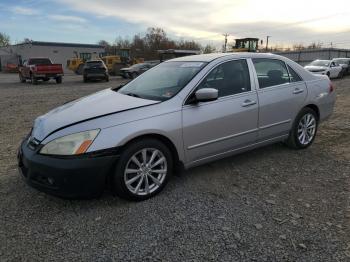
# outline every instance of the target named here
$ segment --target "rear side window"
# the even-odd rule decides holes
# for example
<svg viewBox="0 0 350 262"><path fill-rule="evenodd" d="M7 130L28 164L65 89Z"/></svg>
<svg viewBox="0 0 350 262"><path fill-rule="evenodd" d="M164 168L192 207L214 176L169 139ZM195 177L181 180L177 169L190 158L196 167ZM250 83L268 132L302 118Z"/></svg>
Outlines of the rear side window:
<svg viewBox="0 0 350 262"><path fill-rule="evenodd" d="M252 59L254 64L258 79L260 88L263 88L289 83L289 75L286 66L284 62L276 59L271 59L260 58L256 59Z"/></svg>
<svg viewBox="0 0 350 262"><path fill-rule="evenodd" d="M102 61L95 61L91 62L87 62L86 65L89 67L103 67Z"/></svg>
<svg viewBox="0 0 350 262"><path fill-rule="evenodd" d="M250 91L251 89L249 71L246 60L234 60L219 65L210 72L206 77L200 84L197 89L206 88L213 88L218 90L219 97L221 97L240 93Z"/></svg>
<svg viewBox="0 0 350 262"><path fill-rule="evenodd" d="M301 77L288 65L287 65L290 77L290 81L293 82L295 82L302 81Z"/></svg>
<svg viewBox="0 0 350 262"><path fill-rule="evenodd" d="M50 65L51 63L52 62L48 59L44 58L33 58L35 59L30 59L28 63L30 65Z"/></svg>

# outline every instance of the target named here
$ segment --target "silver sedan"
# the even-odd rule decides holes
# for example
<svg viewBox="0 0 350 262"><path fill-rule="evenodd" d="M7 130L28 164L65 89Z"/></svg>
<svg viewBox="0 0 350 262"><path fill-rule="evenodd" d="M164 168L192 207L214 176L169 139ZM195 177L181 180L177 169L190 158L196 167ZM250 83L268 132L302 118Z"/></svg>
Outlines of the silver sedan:
<svg viewBox="0 0 350 262"><path fill-rule="evenodd" d="M189 168L258 147L282 141L292 148L305 149L312 144L316 136L318 124L332 114L335 101L334 87L327 76L312 74L296 63L283 57L270 54L248 53L227 53L190 56L166 61L149 70L126 85L108 89L63 105L36 119L32 130L19 149L18 160L21 173L27 182L40 190L63 197L82 197L101 194L107 183L118 196L134 200L144 200L160 192L164 187L176 167Z"/></svg>

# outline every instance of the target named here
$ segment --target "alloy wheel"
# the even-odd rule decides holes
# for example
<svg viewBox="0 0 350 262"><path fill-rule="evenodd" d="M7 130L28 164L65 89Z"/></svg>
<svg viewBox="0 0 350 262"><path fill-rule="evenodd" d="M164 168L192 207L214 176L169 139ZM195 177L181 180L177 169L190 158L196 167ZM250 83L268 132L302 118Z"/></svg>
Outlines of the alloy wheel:
<svg viewBox="0 0 350 262"><path fill-rule="evenodd" d="M307 145L312 142L313 139L315 135L316 129L316 120L314 115L310 113L308 113L304 115L299 122L297 132L298 139L301 144L303 145Z"/></svg>
<svg viewBox="0 0 350 262"><path fill-rule="evenodd" d="M124 182L127 188L131 193L139 196L143 196L151 194L155 191L162 185L165 180L168 171L167 166L167 160L163 153L159 150L154 148L144 148L131 156L125 167L124 174Z"/></svg>

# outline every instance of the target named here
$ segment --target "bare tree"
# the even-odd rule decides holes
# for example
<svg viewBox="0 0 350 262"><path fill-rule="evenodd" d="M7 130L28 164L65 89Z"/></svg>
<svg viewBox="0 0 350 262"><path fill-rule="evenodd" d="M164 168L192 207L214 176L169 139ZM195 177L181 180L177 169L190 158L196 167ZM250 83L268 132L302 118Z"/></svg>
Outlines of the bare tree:
<svg viewBox="0 0 350 262"><path fill-rule="evenodd" d="M202 47L202 51L204 54L213 53L217 51L215 47L209 44L207 44L203 49Z"/></svg>
<svg viewBox="0 0 350 262"><path fill-rule="evenodd" d="M0 32L0 47L2 47L10 45L10 38L7 34L3 33Z"/></svg>

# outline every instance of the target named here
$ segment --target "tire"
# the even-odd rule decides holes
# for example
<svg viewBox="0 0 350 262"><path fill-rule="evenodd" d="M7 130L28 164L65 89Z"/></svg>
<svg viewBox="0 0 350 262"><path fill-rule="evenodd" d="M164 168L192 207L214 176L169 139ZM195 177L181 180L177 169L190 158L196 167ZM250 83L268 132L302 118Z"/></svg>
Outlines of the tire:
<svg viewBox="0 0 350 262"><path fill-rule="evenodd" d="M330 79L330 73L329 70L326 74Z"/></svg>
<svg viewBox="0 0 350 262"><path fill-rule="evenodd" d="M87 76L84 76L83 78L83 82L86 83L88 82L88 80Z"/></svg>
<svg viewBox="0 0 350 262"><path fill-rule="evenodd" d="M342 70L343 71L339 72L338 77L340 79L342 79L344 75L344 71Z"/></svg>
<svg viewBox="0 0 350 262"><path fill-rule="evenodd" d="M50 80L50 78L44 78L44 79L42 80L46 82Z"/></svg>
<svg viewBox="0 0 350 262"><path fill-rule="evenodd" d="M311 108L305 107L300 111L295 120L286 143L290 147L296 149L304 149L310 146L313 142L315 138L317 133L318 123L318 117L315 111Z"/></svg>
<svg viewBox="0 0 350 262"><path fill-rule="evenodd" d="M105 79L106 82L109 82L109 76L106 76Z"/></svg>
<svg viewBox="0 0 350 262"><path fill-rule="evenodd" d="M33 76L35 75L31 75L31 82L33 85L37 85L38 84L38 80Z"/></svg>
<svg viewBox="0 0 350 262"><path fill-rule="evenodd" d="M75 72L77 75L82 75L83 73L84 68L84 64L79 64L79 65Z"/></svg>
<svg viewBox="0 0 350 262"><path fill-rule="evenodd" d="M21 83L25 83L26 81L26 79L21 75L23 74L19 73L19 79Z"/></svg>
<svg viewBox="0 0 350 262"><path fill-rule="evenodd" d="M57 84L61 84L62 82L62 76L58 76L60 77L56 77L56 82Z"/></svg>
<svg viewBox="0 0 350 262"><path fill-rule="evenodd" d="M173 160L172 155L168 147L158 140L150 138L147 139L137 140L126 147L121 154L112 177L112 189L115 194L122 198L135 201L141 201L152 197L162 191L173 171ZM146 161L142 160L144 156L143 152L146 152ZM156 173L151 171L157 171L166 171L163 173ZM157 165L153 167L149 166L150 162ZM136 172L125 173L127 169ZM146 190L147 181L149 186ZM127 183L128 179L132 183Z"/></svg>

